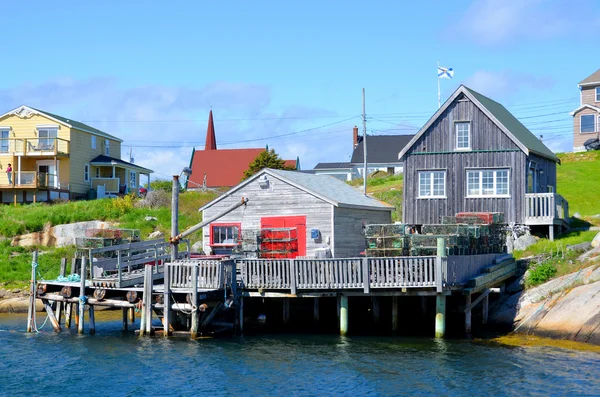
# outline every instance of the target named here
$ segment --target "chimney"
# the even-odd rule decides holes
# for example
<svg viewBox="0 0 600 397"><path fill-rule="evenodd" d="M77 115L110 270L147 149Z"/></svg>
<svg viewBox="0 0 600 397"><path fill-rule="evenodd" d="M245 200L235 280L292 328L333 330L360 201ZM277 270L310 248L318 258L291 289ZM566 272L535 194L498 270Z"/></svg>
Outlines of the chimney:
<svg viewBox="0 0 600 397"><path fill-rule="evenodd" d="M212 110L210 110L207 131L205 145L205 150L217 150L216 139L214 127L213 117Z"/></svg>
<svg viewBox="0 0 600 397"><path fill-rule="evenodd" d="M356 147L358 143L358 127L356 126L354 126L353 131L353 143L354 147Z"/></svg>

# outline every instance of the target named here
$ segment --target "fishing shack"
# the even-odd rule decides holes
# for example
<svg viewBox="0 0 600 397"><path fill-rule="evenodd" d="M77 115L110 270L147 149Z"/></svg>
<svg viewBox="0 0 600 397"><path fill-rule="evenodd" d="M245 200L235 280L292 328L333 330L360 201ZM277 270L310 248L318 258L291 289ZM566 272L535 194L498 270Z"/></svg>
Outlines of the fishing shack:
<svg viewBox="0 0 600 397"><path fill-rule="evenodd" d="M223 195L202 207L203 219L209 219L238 201L241 195L251 199L246 206L238 208L203 228L203 247L205 253L222 254L237 253L248 258L298 258L357 257L366 249L364 231L368 224L391 223L392 206L365 195L351 186L331 176L272 169L264 169L242 182Z"/></svg>

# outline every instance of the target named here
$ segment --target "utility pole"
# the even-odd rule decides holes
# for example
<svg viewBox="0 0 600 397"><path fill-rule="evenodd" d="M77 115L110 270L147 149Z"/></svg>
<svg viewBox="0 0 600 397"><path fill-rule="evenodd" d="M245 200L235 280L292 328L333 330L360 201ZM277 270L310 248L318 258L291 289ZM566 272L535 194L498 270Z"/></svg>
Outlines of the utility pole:
<svg viewBox="0 0 600 397"><path fill-rule="evenodd" d="M364 162L363 177L363 181L364 195L367 196L367 147L366 124L365 101L365 90L363 87L362 92L362 106L363 112L362 110L363 126L363 152Z"/></svg>

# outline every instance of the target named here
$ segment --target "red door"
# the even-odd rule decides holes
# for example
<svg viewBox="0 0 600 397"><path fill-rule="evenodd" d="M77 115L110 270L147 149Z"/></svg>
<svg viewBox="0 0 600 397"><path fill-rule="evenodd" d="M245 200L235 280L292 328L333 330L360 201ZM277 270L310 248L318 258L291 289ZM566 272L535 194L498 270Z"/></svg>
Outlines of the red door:
<svg viewBox="0 0 600 397"><path fill-rule="evenodd" d="M294 258L297 256L306 256L306 216L283 216L281 217L265 217L261 218L261 229L272 228L297 228L298 251L289 254L289 258Z"/></svg>

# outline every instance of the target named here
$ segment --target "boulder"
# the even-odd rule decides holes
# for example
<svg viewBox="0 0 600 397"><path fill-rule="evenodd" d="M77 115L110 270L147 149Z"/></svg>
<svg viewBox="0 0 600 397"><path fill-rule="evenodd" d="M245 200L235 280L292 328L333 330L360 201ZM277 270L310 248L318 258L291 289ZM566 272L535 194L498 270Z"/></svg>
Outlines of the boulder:
<svg viewBox="0 0 600 397"><path fill-rule="evenodd" d="M204 252L203 251L203 242L201 241L196 241L191 247L191 252L196 253Z"/></svg>
<svg viewBox="0 0 600 397"><path fill-rule="evenodd" d="M591 245L593 248L597 248L600 247L600 231L594 238L591 243Z"/></svg>
<svg viewBox="0 0 600 397"><path fill-rule="evenodd" d="M579 212L575 212L572 216L572 218L576 218L580 219L582 218L580 213Z"/></svg>
<svg viewBox="0 0 600 397"><path fill-rule="evenodd" d="M146 216L145 219L147 221L157 221L158 219L156 217L152 216Z"/></svg>
<svg viewBox="0 0 600 397"><path fill-rule="evenodd" d="M164 233L160 231L157 231L150 233L151 234L147 237L150 239L157 239L164 238Z"/></svg>
<svg viewBox="0 0 600 397"><path fill-rule="evenodd" d="M112 223L100 221L82 222L53 226L47 223L42 231L18 236L14 237L11 243L12 246L37 246L35 245L60 247L77 244L75 238L85 236L85 231L89 229L107 229L113 227Z"/></svg>
<svg viewBox="0 0 600 397"><path fill-rule="evenodd" d="M520 237L514 241L514 249L515 251L524 250L526 249L537 242L537 238L529 234L527 234Z"/></svg>

